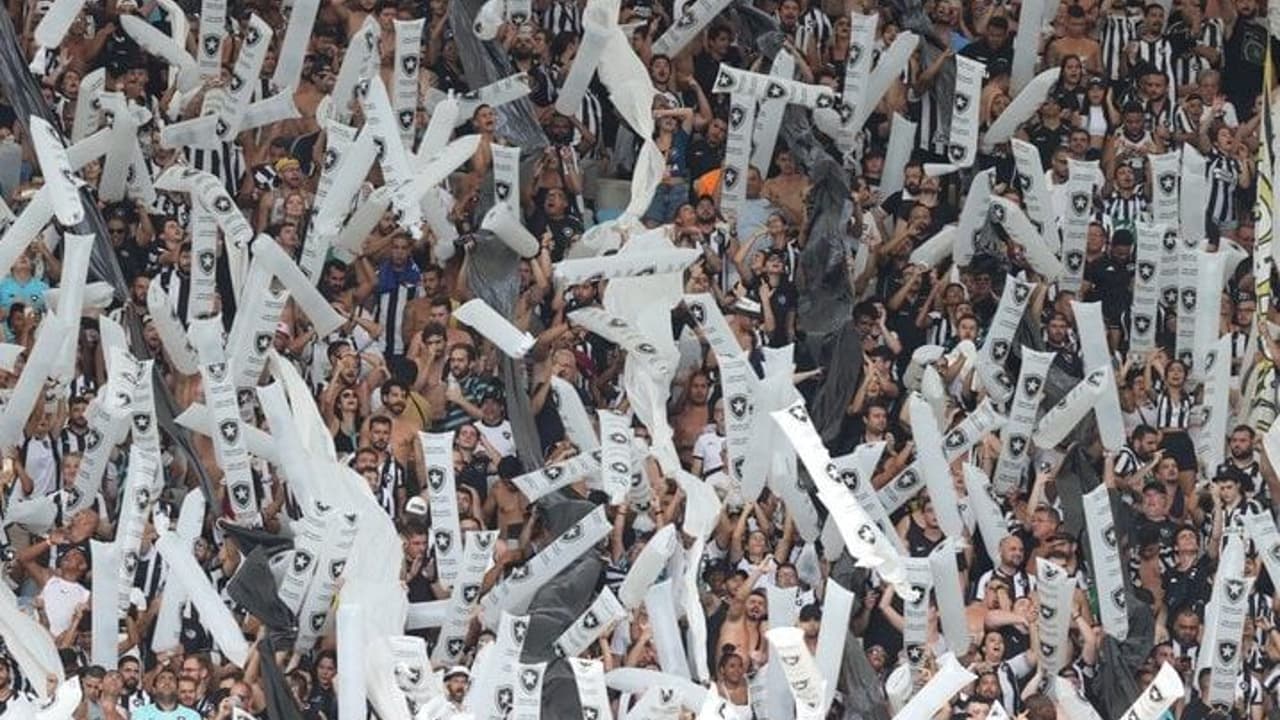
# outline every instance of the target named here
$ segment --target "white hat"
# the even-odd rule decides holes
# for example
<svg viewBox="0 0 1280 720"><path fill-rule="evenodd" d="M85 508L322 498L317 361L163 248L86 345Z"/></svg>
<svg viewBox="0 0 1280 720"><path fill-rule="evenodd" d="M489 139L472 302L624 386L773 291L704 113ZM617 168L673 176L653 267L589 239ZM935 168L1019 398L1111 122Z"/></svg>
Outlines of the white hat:
<svg viewBox="0 0 1280 720"><path fill-rule="evenodd" d="M407 501L404 509L406 513L418 515L426 515L429 511L426 501L421 496L414 496Z"/></svg>
<svg viewBox="0 0 1280 720"><path fill-rule="evenodd" d="M466 666L460 665L456 665L449 668L444 675L444 679L447 680L456 675L461 675L465 677L469 680L470 678L470 671Z"/></svg>

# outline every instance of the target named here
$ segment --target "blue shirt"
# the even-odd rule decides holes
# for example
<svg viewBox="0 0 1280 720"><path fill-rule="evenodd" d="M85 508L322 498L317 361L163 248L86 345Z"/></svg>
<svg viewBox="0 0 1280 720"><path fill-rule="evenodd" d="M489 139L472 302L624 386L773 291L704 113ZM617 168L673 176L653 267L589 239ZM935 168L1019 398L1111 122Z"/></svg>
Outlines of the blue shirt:
<svg viewBox="0 0 1280 720"><path fill-rule="evenodd" d="M0 311L7 313L10 307L16 302L20 302L41 312L45 309L44 297L49 287L43 280L33 277L24 283L20 283L14 277L10 276L0 280Z"/></svg>
<svg viewBox="0 0 1280 720"><path fill-rule="evenodd" d="M178 705L173 710L165 711L160 709L156 704L152 703L139 708L130 715L131 720L202 720L201 716L192 709Z"/></svg>

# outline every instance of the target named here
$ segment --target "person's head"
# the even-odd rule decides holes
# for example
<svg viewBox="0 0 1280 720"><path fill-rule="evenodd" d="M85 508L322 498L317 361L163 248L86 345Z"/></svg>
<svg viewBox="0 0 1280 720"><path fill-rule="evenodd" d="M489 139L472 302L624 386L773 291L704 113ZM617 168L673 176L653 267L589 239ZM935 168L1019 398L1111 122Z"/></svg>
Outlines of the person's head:
<svg viewBox="0 0 1280 720"><path fill-rule="evenodd" d="M735 646L727 645L722 648L718 668L718 676L725 681L736 685L744 680L746 668L746 662Z"/></svg>
<svg viewBox="0 0 1280 720"><path fill-rule="evenodd" d="M554 219L558 219L564 217L568 210L569 206L568 198L564 190L560 188L551 188L546 191L543 202L543 208L547 216Z"/></svg>
<svg viewBox="0 0 1280 720"><path fill-rule="evenodd" d="M760 170L753 165L748 167L748 175L746 189L746 195L748 199L759 199L763 186L763 181Z"/></svg>
<svg viewBox="0 0 1280 720"><path fill-rule="evenodd" d="M172 705L178 701L178 675L167 667L159 671L153 681L151 693L158 704L165 705Z"/></svg>
<svg viewBox="0 0 1280 720"><path fill-rule="evenodd" d="M1165 374L1165 381L1168 386L1172 387L1181 388L1185 382L1187 375L1187 366L1179 360L1170 360L1166 367Z"/></svg>
<svg viewBox="0 0 1280 720"><path fill-rule="evenodd" d="M473 348L469 345L457 344L450 348L448 358L449 372L456 378L460 379L466 377L470 374L472 362L474 361L475 357Z"/></svg>
<svg viewBox="0 0 1280 720"><path fill-rule="evenodd" d="M1008 570L1015 570L1021 568L1025 558L1023 542L1019 536L1011 534L1001 540L999 544L999 553L1001 568Z"/></svg>
<svg viewBox="0 0 1280 720"><path fill-rule="evenodd" d="M707 31L706 44L709 51L716 57L722 57L729 49L732 43L733 35L732 31L729 26L721 24L714 25Z"/></svg>
<svg viewBox="0 0 1280 720"><path fill-rule="evenodd" d="M1143 108L1140 103L1130 102L1125 104L1122 110L1121 122L1124 131L1131 136L1139 136L1145 131L1145 117Z"/></svg>
<svg viewBox="0 0 1280 720"><path fill-rule="evenodd" d="M384 382L381 388L381 398L383 406L394 416L398 417L403 414L407 406L408 388L404 383L397 379L392 378Z"/></svg>
<svg viewBox="0 0 1280 720"><path fill-rule="evenodd" d="M406 560L411 561L423 558L428 550L428 529L422 522L415 520L405 522L400 532Z"/></svg>
<svg viewBox="0 0 1280 720"><path fill-rule="evenodd" d="M123 688L126 692L132 693L138 689L141 678L141 666L140 661L136 656L129 655L120 659L118 666L118 671L120 675Z"/></svg>
<svg viewBox="0 0 1280 720"><path fill-rule="evenodd" d="M651 58L649 66L650 74L652 81L657 85L665 85L671 78L671 61L668 56L661 54L654 54Z"/></svg>
<svg viewBox="0 0 1280 720"><path fill-rule="evenodd" d="M1133 233L1127 229L1123 228L1115 231L1112 235L1110 246L1109 248L1111 257L1115 260L1121 263L1127 262L1134 254L1134 245L1135 239Z"/></svg>
<svg viewBox="0 0 1280 720"><path fill-rule="evenodd" d="M331 687L337 671L336 652L331 650L324 650L319 653L316 662L316 679L318 684L322 687L327 688Z"/></svg>
<svg viewBox="0 0 1280 720"><path fill-rule="evenodd" d="M1131 447L1134 453L1142 460L1149 459L1158 448L1160 436L1156 429L1148 425L1140 424L1134 430L1131 435Z"/></svg>
<svg viewBox="0 0 1280 720"><path fill-rule="evenodd" d="M376 415L369 419L369 441L371 446L380 453L384 453L388 450L392 435L392 427L393 423L391 418L381 415Z"/></svg>
<svg viewBox="0 0 1280 720"><path fill-rule="evenodd" d="M391 241L389 253L389 258L393 266L398 268L407 266L410 261L410 257L412 249L412 241L408 235L401 233L393 237Z"/></svg>
<svg viewBox="0 0 1280 720"><path fill-rule="evenodd" d="M1053 344L1059 346L1066 344L1069 340L1070 328L1070 323L1067 317L1061 313L1055 312L1051 317L1048 324L1046 333L1048 341Z"/></svg>
<svg viewBox="0 0 1280 720"><path fill-rule="evenodd" d="M806 639L813 640L817 638L820 631L822 616L822 611L820 606L815 603L810 603L801 608L799 615L799 626L803 632Z"/></svg>
<svg viewBox="0 0 1280 720"><path fill-rule="evenodd" d="M92 702L97 703L101 696L102 682L106 674L105 669L100 666L92 665L81 670L80 675L81 685L84 697Z"/></svg>
<svg viewBox="0 0 1280 720"><path fill-rule="evenodd" d="M1163 31L1165 20L1165 9L1163 5L1155 2L1146 5L1144 10L1143 21L1144 30L1150 33L1157 33Z"/></svg>
<svg viewBox="0 0 1280 720"><path fill-rule="evenodd" d="M58 567L63 578L72 582L79 582L87 573L89 568L87 559L83 550L80 546L69 546L62 554L58 562Z"/></svg>
<svg viewBox="0 0 1280 720"><path fill-rule="evenodd" d="M767 618L767 596L762 589L757 589L752 591L747 600L745 610L747 619L753 622L761 622Z"/></svg>
<svg viewBox="0 0 1280 720"><path fill-rule="evenodd" d="M447 672L444 679L445 683L445 688L451 702L461 702L465 697L470 684L470 672L466 667L460 665L452 668Z"/></svg>
<svg viewBox="0 0 1280 720"><path fill-rule="evenodd" d="M987 662L999 662L1004 660L1005 644L1003 635L997 631L990 631L984 634L981 651L983 660Z"/></svg>
<svg viewBox="0 0 1280 720"><path fill-rule="evenodd" d="M1166 519L1169 507L1168 491L1161 482L1150 482L1143 487L1141 510L1144 516L1150 520L1156 521Z"/></svg>
<svg viewBox="0 0 1280 720"><path fill-rule="evenodd" d="M1234 504L1241 496L1241 487L1239 478L1237 472L1220 472L1214 479L1221 501L1228 506Z"/></svg>
<svg viewBox="0 0 1280 720"><path fill-rule="evenodd" d="M1009 35L1009 24L1007 19L1002 16L996 16L989 19L983 34L983 38L989 47L997 50L1003 49L1008 41Z"/></svg>
<svg viewBox="0 0 1280 720"><path fill-rule="evenodd" d="M200 700L199 685L194 679L183 677L178 680L177 687L177 699L180 705L193 709Z"/></svg>
<svg viewBox="0 0 1280 720"><path fill-rule="evenodd" d="M1033 536L1039 541L1044 542L1057 532L1061 521L1057 510L1048 505L1040 505L1033 511L1031 523Z"/></svg>
<svg viewBox="0 0 1280 720"><path fill-rule="evenodd" d="M864 412L864 424L868 433L876 434L877 435L886 432L888 424L888 409L884 403L880 401L876 401L866 405Z"/></svg>
<svg viewBox="0 0 1280 720"><path fill-rule="evenodd" d="M1175 614L1173 625L1173 634L1176 641L1185 646L1198 644L1202 625L1201 618L1194 608L1184 607Z"/></svg>
<svg viewBox="0 0 1280 720"><path fill-rule="evenodd" d="M797 21L801 12L801 8L798 0L782 0L778 6L778 17L782 24L783 28L793 28Z"/></svg>
<svg viewBox="0 0 1280 720"><path fill-rule="evenodd" d="M1232 458L1241 461L1247 461L1253 459L1253 451L1256 434L1251 426L1242 424L1233 429L1229 439L1229 447Z"/></svg>

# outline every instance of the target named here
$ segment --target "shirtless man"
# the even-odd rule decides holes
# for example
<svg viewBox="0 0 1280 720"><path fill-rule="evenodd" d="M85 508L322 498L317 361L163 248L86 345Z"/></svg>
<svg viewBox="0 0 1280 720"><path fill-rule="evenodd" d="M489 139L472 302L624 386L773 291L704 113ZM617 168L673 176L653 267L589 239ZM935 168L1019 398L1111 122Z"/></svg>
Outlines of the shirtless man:
<svg viewBox="0 0 1280 720"><path fill-rule="evenodd" d="M732 594L724 623L721 628L717 645L717 663L725 645L732 645L756 668L763 666L767 660L767 649L764 636L767 631L767 597L764 591L755 592L753 588L760 577L773 571L774 561L771 554L752 567L748 577L734 588L735 579L731 578L727 584Z"/></svg>
<svg viewBox="0 0 1280 720"><path fill-rule="evenodd" d="M524 494L518 490L511 480L523 473L523 468L516 457L504 457L498 464L498 479L488 492L483 508L483 512L486 518L494 518L496 513L496 525L500 538L510 540L520 537L529 502Z"/></svg>
<svg viewBox="0 0 1280 720"><path fill-rule="evenodd" d="M448 295L440 292L438 268L432 273L432 265L422 271L422 286L426 295L410 301L405 308L403 329L406 346L412 344L413 339L428 323L435 323L447 329L446 342L448 347L463 345L474 347L474 339L467 331L456 326L452 319L453 305ZM429 273L435 276L434 282L428 280Z"/></svg>
<svg viewBox="0 0 1280 720"><path fill-rule="evenodd" d="M1094 74L1100 74L1102 71L1100 43L1088 35L1088 21L1084 9L1077 5L1069 5L1066 10L1063 36L1053 41L1049 46L1047 52L1047 64L1056 67L1065 58L1073 55L1080 58L1086 70Z"/></svg>
<svg viewBox="0 0 1280 720"><path fill-rule="evenodd" d="M408 412L409 389L399 380L392 379L384 382L381 388L381 397L383 406L392 420L391 437L388 450L397 461L406 466L413 458L418 432L424 430L423 420L420 412Z"/></svg>
<svg viewBox="0 0 1280 720"><path fill-rule="evenodd" d="M682 408L673 418L675 445L683 463L687 468L692 460L694 445L711 420L708 402L710 391L710 380L704 372L699 371L690 376Z"/></svg>

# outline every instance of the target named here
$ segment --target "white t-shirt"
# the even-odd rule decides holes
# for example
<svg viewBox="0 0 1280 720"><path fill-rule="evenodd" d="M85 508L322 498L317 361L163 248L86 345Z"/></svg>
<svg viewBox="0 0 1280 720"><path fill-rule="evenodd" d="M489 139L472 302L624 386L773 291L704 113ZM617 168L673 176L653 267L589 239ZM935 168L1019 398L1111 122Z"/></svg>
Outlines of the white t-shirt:
<svg viewBox="0 0 1280 720"><path fill-rule="evenodd" d="M509 420L504 420L496 426L490 426L483 422L477 422L473 424L488 443L503 457L516 454L512 425Z"/></svg>
<svg viewBox="0 0 1280 720"><path fill-rule="evenodd" d="M55 575L50 577L40 594L44 604L45 614L49 621L49 630L55 637L66 631L70 627L77 605L89 602L90 591L78 583L70 582Z"/></svg>
<svg viewBox="0 0 1280 720"><path fill-rule="evenodd" d="M703 476L721 468L721 451L726 441L725 437L717 433L713 424L697 438L693 451L694 456L702 461Z"/></svg>

